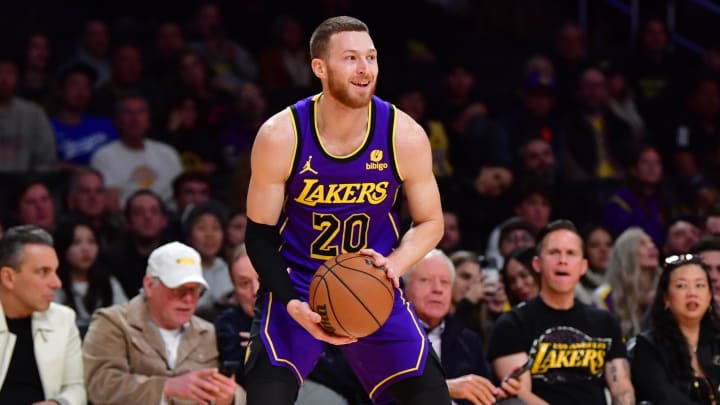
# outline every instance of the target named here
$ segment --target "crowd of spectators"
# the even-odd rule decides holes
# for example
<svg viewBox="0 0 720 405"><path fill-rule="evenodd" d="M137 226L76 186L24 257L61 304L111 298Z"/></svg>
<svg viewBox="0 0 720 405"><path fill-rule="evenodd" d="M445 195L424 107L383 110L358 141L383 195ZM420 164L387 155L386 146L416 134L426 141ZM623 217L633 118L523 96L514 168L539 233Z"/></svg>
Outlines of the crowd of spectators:
<svg viewBox="0 0 720 405"><path fill-rule="evenodd" d="M142 17L84 16L75 28L31 27L7 37L16 39L0 46L0 231L27 224L53 235L53 242L37 235L22 242L55 247L60 284L54 300L73 309L80 340L85 338L96 310L120 304L124 311L140 306L137 297L159 287L148 279L148 258L160 247L178 241L196 250L207 294L194 296L192 326L205 334L217 320L218 358L243 361L258 280L243 249L250 152L257 129L271 115L320 88L309 66L309 29L328 16L347 13L367 19L384 67L376 94L394 103L424 127L431 142L434 172L441 191L446 231L430 262L439 261L441 277L452 284L438 293L447 299L447 311L423 320L430 328L439 324L478 349L464 365L445 365L452 395L469 400L464 375L475 375L491 394L501 384L483 357L495 323L504 312L540 294L542 282L534 265L538 232L556 218L567 218L577 223L589 269L578 282L575 299L613 314L626 341L645 331L660 279L665 293L671 288L660 278L663 258L692 252L701 254L708 267L714 298L720 298L720 170L720 44L708 43L704 55L690 54L675 46L663 18L647 16L633 40L600 47L579 24L570 20L516 16L515 32L495 44L481 23L494 27L487 15L493 7L468 1L421 2L392 17L406 30L375 17L383 5L348 1L316 1L307 7L287 5L285 13L273 13L259 2L199 2L168 13ZM349 403L363 402L351 377L323 376L322 369L343 361L329 351L310 379L343 395ZM537 41L526 40L537 26L548 29ZM101 323L127 314L101 311ZM226 403L231 388L218 377L224 393ZM409 227L401 197L397 205ZM176 394L172 389L158 393L158 398ZM720 316L720 304L709 308ZM214 363L196 359L206 368ZM526 36L514 43L511 35ZM235 380L242 386L242 371Z"/></svg>

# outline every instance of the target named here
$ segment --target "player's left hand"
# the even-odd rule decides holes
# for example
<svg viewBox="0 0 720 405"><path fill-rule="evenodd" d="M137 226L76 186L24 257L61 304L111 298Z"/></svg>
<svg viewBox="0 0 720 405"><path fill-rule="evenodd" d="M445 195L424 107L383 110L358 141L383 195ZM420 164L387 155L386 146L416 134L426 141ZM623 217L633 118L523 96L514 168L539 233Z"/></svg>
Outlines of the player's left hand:
<svg viewBox="0 0 720 405"><path fill-rule="evenodd" d="M365 248L367 249L363 249L358 253L372 257L375 266L384 268L388 279L392 280L393 284L395 288L399 288L400 285L399 280L400 274L395 268L391 261L386 257L380 253L370 248Z"/></svg>

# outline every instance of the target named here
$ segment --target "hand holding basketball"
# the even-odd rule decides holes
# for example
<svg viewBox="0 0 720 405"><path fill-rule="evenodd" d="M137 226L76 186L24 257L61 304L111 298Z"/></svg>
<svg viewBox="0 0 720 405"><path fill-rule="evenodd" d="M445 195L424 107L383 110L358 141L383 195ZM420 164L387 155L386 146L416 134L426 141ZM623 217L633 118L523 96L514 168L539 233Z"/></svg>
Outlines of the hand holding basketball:
<svg viewBox="0 0 720 405"><path fill-rule="evenodd" d="M392 280L394 288L399 288L399 280L400 274L398 274L394 267L388 258L379 253L372 249L367 248L361 250L360 253L364 255L371 256L376 267L380 267L385 269L385 272L388 279Z"/></svg>
<svg viewBox="0 0 720 405"><path fill-rule="evenodd" d="M288 302L286 307L288 314L314 337L319 340L336 345L340 345L353 343L358 339L350 337L334 335L329 333L320 326L321 316L317 313L312 311L307 302L303 302L297 299L293 299Z"/></svg>

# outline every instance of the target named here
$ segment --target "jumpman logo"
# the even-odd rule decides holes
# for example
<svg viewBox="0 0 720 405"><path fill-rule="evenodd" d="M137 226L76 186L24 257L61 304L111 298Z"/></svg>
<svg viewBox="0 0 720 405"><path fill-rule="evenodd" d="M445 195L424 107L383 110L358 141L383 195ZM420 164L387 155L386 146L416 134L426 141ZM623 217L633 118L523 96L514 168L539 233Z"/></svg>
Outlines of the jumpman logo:
<svg viewBox="0 0 720 405"><path fill-rule="evenodd" d="M304 165L302 169L299 173L300 174L302 174L306 172L310 172L316 175L319 173L311 167L311 165L312 155L310 155Z"/></svg>

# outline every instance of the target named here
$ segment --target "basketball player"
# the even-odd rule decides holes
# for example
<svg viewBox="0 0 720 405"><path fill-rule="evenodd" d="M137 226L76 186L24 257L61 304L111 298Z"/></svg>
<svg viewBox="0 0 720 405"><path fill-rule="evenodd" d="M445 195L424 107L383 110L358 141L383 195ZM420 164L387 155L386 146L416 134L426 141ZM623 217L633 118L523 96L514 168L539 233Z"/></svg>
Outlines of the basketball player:
<svg viewBox="0 0 720 405"><path fill-rule="evenodd" d="M334 17L323 22L315 30L310 41L312 71L322 82L322 93L303 100L270 118L259 130L251 156L252 173L248 194L247 246L249 255L261 278L261 289L246 362L248 405L292 404L303 381L315 365L326 343L339 345L372 400L379 404L394 399L401 404L451 404L441 368L411 308L398 290L391 317L376 333L358 340L329 334L320 326L321 316L307 305L308 288L314 272L324 261L344 252L360 252L372 256L376 265L385 266L388 278L399 288L398 277L436 245L442 236L443 222L438 189L432 173L430 145L425 131L407 115L374 95L378 74L377 51L364 23L352 17ZM397 215L392 209L401 185L408 201L414 225L401 239Z"/></svg>

